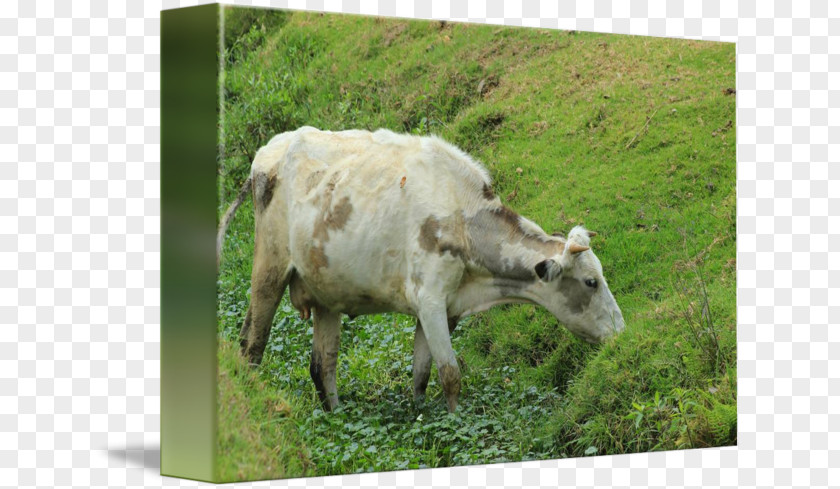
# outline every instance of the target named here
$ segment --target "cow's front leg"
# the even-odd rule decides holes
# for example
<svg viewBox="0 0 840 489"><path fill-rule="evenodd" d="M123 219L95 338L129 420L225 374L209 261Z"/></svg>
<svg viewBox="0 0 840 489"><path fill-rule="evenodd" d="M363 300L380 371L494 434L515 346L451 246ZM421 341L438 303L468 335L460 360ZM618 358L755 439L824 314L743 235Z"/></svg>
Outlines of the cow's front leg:
<svg viewBox="0 0 840 489"><path fill-rule="evenodd" d="M420 404L424 399L430 376L432 357L421 322L418 318L416 327L414 343L413 371L414 391L414 395L415 403ZM457 324L457 318L448 318L448 327L450 335L454 330Z"/></svg>
<svg viewBox="0 0 840 489"><path fill-rule="evenodd" d="M454 412L457 406L461 385L461 377L455 354L452 348L445 308L429 308L421 311L419 315L419 321L422 325L422 331L425 337L430 353L437 366L441 382L446 399L449 412Z"/></svg>
<svg viewBox="0 0 840 489"><path fill-rule="evenodd" d="M414 386L413 390L415 403L420 404L424 399L430 376L432 358L422 325L421 321L417 319L414 343L413 372L413 382Z"/></svg>
<svg viewBox="0 0 840 489"><path fill-rule="evenodd" d="M329 411L337 407L338 403L336 380L336 370L340 339L341 320L339 314L328 311L324 308L316 306L313 310L313 346L310 365L310 374L325 410Z"/></svg>

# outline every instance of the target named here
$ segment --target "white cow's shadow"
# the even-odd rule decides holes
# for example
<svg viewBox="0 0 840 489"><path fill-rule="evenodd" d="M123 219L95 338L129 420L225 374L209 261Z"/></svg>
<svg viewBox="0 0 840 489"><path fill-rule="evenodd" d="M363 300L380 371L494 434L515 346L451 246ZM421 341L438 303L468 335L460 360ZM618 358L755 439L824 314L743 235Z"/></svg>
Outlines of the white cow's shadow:
<svg viewBox="0 0 840 489"><path fill-rule="evenodd" d="M109 448L107 451L109 458L114 461L120 461L125 462L127 467L142 467L144 471L152 473L156 475L160 475L160 461L161 451L159 446L130 446L123 448Z"/></svg>

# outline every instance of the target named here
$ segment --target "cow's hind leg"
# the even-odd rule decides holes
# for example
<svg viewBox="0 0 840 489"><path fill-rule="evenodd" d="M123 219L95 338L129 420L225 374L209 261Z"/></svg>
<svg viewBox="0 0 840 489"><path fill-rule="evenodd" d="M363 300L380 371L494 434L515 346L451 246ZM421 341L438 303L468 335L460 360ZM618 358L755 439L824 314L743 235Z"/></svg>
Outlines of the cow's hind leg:
<svg viewBox="0 0 840 489"><path fill-rule="evenodd" d="M251 324L251 317L252 317L250 304L249 304L243 324L240 330L239 337L239 342L242 354L245 355L247 350L248 340L248 335L250 330Z"/></svg>
<svg viewBox="0 0 840 489"><path fill-rule="evenodd" d="M292 270L289 266L288 260L279 260L276 254L260 253L258 245L255 250L255 255L251 283L251 301L240 334L240 344L243 354L248 360L251 365L260 365L268 341L274 315L290 279Z"/></svg>
<svg viewBox="0 0 840 489"><path fill-rule="evenodd" d="M328 311L324 308L316 306L313 310L313 346L310 364L310 374L319 396L325 410L329 411L337 407L338 403L336 380L336 370L340 339L341 321L339 314Z"/></svg>
<svg viewBox="0 0 840 489"><path fill-rule="evenodd" d="M430 377L432 356L423 329L422 324L418 318L415 334L414 345L413 367L414 395L415 403L421 403L425 397L426 391ZM454 330L457 324L457 318L448 318L448 327L450 335Z"/></svg>

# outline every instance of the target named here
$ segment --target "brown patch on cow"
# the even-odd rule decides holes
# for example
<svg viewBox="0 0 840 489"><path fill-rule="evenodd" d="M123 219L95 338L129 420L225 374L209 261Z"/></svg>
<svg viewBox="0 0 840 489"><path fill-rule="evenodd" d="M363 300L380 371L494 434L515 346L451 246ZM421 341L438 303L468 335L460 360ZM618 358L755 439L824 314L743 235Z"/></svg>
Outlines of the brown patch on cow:
<svg viewBox="0 0 840 489"><path fill-rule="evenodd" d="M344 228L353 209L352 203L350 201L349 197L345 196L332 208L328 205L331 203L330 199L324 198L325 203L322 207L322 214L321 219L317 220L314 226L313 235L314 238L322 241L328 240L328 230L340 230Z"/></svg>
<svg viewBox="0 0 840 489"><path fill-rule="evenodd" d="M321 218L314 223L313 238L317 240L326 241L328 238L328 234L325 222Z"/></svg>
<svg viewBox="0 0 840 489"><path fill-rule="evenodd" d="M465 259L467 255L466 249L465 226L463 215L459 214L456 214L440 220L434 216L429 216L421 225L418 242L422 249L429 252L436 252L441 255L448 253L455 257Z"/></svg>
<svg viewBox="0 0 840 489"><path fill-rule="evenodd" d="M344 228L348 220L353 207L348 196L344 196L339 202L325 217L325 223L329 229L340 230Z"/></svg>
<svg viewBox="0 0 840 489"><path fill-rule="evenodd" d="M389 287L393 295L400 297L405 297L405 282L403 278L399 276L393 276L389 282Z"/></svg>
<svg viewBox="0 0 840 489"><path fill-rule="evenodd" d="M482 194L485 199L489 200L493 200L495 199L495 195L492 189L489 185L485 184L484 185L482 190Z"/></svg>
<svg viewBox="0 0 840 489"><path fill-rule="evenodd" d="M276 179L277 181L276 170L268 176L268 180L266 185L266 189L263 195L263 209L267 208L271 202L273 198L274 191L276 186Z"/></svg>
<svg viewBox="0 0 840 489"><path fill-rule="evenodd" d="M331 195L335 189L336 185L341 178L342 175L338 172L336 172L331 175L326 187L326 192Z"/></svg>
<svg viewBox="0 0 840 489"><path fill-rule="evenodd" d="M520 221L520 216L515 212L509 208L504 206L497 207L493 211L495 215L502 218L502 220L510 226L512 230L522 231L519 225Z"/></svg>
<svg viewBox="0 0 840 489"><path fill-rule="evenodd" d="M466 252L464 248L450 243L443 243L439 246L440 254L448 252L453 256L458 257L464 259L466 258Z"/></svg>
<svg viewBox="0 0 840 489"><path fill-rule="evenodd" d="M276 168L272 168L268 173L256 173L254 176L253 187L255 207L259 211L263 211L272 201L277 179L277 172Z"/></svg>
<svg viewBox="0 0 840 489"><path fill-rule="evenodd" d="M421 226L418 242L422 249L429 252L436 252L439 239L437 235L440 229L440 224L437 218L433 216L429 216L423 223Z"/></svg>
<svg viewBox="0 0 840 489"><path fill-rule="evenodd" d="M588 287L580 280L564 276L560 282L559 287L560 292L564 295L567 305L572 313L578 314L582 313L584 309L589 306L593 293L593 289Z"/></svg>
<svg viewBox="0 0 840 489"><path fill-rule="evenodd" d="M328 259L326 255L322 246L311 246L309 253L309 262L314 266L316 270L320 268L326 268L328 265Z"/></svg>
<svg viewBox="0 0 840 489"><path fill-rule="evenodd" d="M420 229L420 233L418 241L422 249L431 252L437 251L437 246L440 238L437 235L440 230L440 224L438 219L433 216L429 216L423 223Z"/></svg>
<svg viewBox="0 0 840 489"><path fill-rule="evenodd" d="M319 170L311 173L307 176L304 182L304 187L305 193L308 193L319 184L324 174L324 170Z"/></svg>

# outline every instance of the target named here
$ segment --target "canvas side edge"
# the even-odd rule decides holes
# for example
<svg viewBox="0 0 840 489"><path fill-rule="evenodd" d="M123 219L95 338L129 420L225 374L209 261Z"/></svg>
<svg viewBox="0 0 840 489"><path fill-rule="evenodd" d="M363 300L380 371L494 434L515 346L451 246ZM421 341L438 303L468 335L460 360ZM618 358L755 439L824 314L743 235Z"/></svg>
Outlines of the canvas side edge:
<svg viewBox="0 0 840 489"><path fill-rule="evenodd" d="M220 5L213 4L161 11L161 366L161 475L215 482L217 369L215 240L217 199L216 184Z"/></svg>

